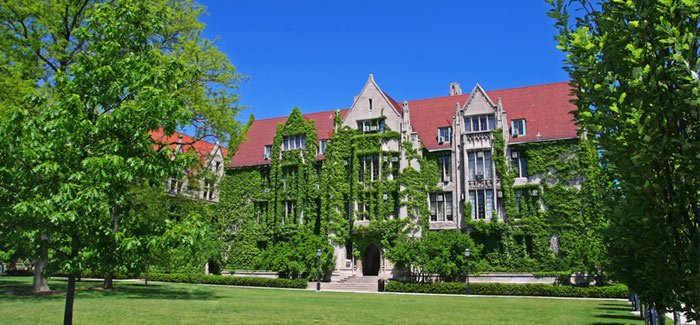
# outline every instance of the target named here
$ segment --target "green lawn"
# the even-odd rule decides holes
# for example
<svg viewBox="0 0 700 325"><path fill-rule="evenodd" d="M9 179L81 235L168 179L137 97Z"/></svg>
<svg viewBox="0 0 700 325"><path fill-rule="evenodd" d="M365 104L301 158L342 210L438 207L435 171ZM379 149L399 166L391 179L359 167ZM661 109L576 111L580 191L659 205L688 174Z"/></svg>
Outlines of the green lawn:
<svg viewBox="0 0 700 325"><path fill-rule="evenodd" d="M631 315L629 305L623 301L542 299L538 298L505 298L450 296L433 296L320 292L305 290L290 290L222 287L188 284L144 284L117 282L115 291L103 291L93 288L101 286L99 282L80 282L75 304L75 324L161 324L185 323L208 324L268 324L281 323L302 324L313 323L334 324L351 323L374 324L627 324L644 324ZM0 282L0 324L56 324L62 322L65 295L61 293L38 296L30 294L31 279L26 277L1 277ZM65 290L66 281L50 280L50 286L55 290Z"/></svg>

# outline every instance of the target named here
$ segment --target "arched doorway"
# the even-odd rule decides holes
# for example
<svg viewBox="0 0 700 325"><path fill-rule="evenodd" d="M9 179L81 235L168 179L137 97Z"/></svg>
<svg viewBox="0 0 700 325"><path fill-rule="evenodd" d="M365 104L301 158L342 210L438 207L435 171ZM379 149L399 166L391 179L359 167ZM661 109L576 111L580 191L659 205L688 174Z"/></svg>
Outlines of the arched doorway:
<svg viewBox="0 0 700 325"><path fill-rule="evenodd" d="M366 249L363 255L362 262L362 270L364 276L375 276L379 275L380 265L381 267L380 255L379 248L375 245L369 245Z"/></svg>

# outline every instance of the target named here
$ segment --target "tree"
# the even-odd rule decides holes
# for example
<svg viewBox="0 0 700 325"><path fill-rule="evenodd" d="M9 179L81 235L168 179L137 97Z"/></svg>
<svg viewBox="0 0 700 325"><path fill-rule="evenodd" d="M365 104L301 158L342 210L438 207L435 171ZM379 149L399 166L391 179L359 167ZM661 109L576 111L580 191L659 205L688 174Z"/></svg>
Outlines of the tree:
<svg viewBox="0 0 700 325"><path fill-rule="evenodd" d="M559 32L559 48L567 52L566 67L576 94L576 117L580 125L598 142L603 166L607 167L613 178L610 195L613 214L611 227L610 252L616 276L641 296L645 302L661 311L671 310L684 311L691 319L700 319L700 155L700 83L698 76L700 65L700 0L641 0L596 2L585 0L572 1L548 0L553 6L550 16L554 18ZM572 12L578 15L573 22L569 20Z"/></svg>
<svg viewBox="0 0 700 325"><path fill-rule="evenodd" d="M3 46L0 55L0 71L7 72L16 80L17 87L0 98L4 106L0 112L0 145L3 156L0 172L4 180L1 191L0 223L10 231L32 237L34 241L33 254L47 260L49 269L59 269L69 274L64 323L71 324L76 278L84 268L98 269L111 262L104 245L118 245L123 227L118 227L118 213L125 205L129 186L144 180L156 183L168 176L174 176L195 160L189 155L173 155L169 143L155 143L148 132L161 128L167 135L188 124L195 129L197 138L212 136L235 144L241 126L234 118L237 113L236 97L232 92L240 78L227 58L200 35L204 25L196 20L204 8L191 1L150 0L90 1L41 1L19 0L0 4L0 38Z"/></svg>

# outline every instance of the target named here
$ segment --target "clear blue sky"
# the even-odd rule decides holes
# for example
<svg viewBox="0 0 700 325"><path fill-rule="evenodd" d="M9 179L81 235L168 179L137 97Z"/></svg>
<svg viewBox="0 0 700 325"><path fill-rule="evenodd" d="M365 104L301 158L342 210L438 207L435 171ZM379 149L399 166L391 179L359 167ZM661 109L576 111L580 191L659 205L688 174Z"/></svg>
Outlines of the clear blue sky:
<svg viewBox="0 0 700 325"><path fill-rule="evenodd" d="M398 101L448 95L450 81L459 81L464 92L469 92L477 82L487 90L492 90L568 80L562 68L564 54L555 48L553 20L546 16L549 6L542 0L514 1L497 0L489 1L366 1L318 1L200 0L207 8L205 36L209 38L219 37L217 45L236 66L239 72L250 77L239 87L240 104L249 107L240 115L243 122L251 112L257 119L288 115L296 105L305 113L349 107L371 72L381 88Z"/></svg>

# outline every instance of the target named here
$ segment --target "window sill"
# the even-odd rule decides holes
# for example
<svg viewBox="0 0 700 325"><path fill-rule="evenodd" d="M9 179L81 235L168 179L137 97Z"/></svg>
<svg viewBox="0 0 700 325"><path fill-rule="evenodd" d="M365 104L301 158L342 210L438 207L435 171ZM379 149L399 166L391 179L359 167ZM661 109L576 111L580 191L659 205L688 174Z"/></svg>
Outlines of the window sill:
<svg viewBox="0 0 700 325"><path fill-rule="evenodd" d="M430 230L449 229L457 229L457 224L453 221L430 221L429 224L429 228Z"/></svg>

